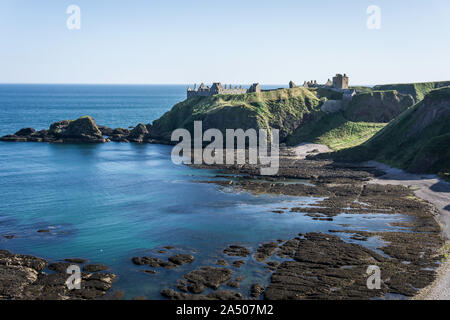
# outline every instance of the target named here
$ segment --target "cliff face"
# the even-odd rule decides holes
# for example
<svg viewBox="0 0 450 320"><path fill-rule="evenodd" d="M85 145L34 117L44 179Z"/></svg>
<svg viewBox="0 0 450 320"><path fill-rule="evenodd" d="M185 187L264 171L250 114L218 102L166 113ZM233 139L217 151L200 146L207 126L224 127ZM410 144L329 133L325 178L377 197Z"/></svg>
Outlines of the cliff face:
<svg viewBox="0 0 450 320"><path fill-rule="evenodd" d="M400 84L396 84L378 85L373 88L373 90L395 90L403 94L409 94L415 99L415 103L419 102L424 99L425 96L432 90L444 87L450 86L450 81L443 81L439 82L432 82L416 83Z"/></svg>
<svg viewBox="0 0 450 320"><path fill-rule="evenodd" d="M299 126L306 119L308 114L319 110L319 99L309 90L302 88L292 88L256 93L237 95L219 95L208 97L193 97L176 105L159 119L154 121L149 130L150 138L166 143L170 143L172 131L179 128L184 128L193 133L194 121L203 121L203 131L213 127L225 133L225 129L267 129L272 128L279 129L281 142Z"/></svg>
<svg viewBox="0 0 450 320"><path fill-rule="evenodd" d="M390 121L414 104L414 100L412 96L398 93L397 91L374 91L374 92L359 94L355 96L346 109L345 116L348 120L353 121L373 122L386 123Z"/></svg>
<svg viewBox="0 0 450 320"><path fill-rule="evenodd" d="M434 90L427 94L422 101L404 112L392 121L372 138L365 143L357 147L339 152L332 156L339 160L354 160L358 161L371 160L376 160L417 173L450 173L450 87Z"/></svg>

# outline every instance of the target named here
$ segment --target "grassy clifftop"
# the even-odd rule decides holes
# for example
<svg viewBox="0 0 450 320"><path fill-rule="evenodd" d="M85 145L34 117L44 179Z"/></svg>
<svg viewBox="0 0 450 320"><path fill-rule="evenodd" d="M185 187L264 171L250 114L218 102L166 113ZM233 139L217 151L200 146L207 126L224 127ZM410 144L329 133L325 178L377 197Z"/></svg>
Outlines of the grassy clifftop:
<svg viewBox="0 0 450 320"><path fill-rule="evenodd" d="M418 83L400 84L396 84L378 85L373 88L373 90L395 90L403 94L410 94L414 98L416 103L422 100L425 96L427 94L432 90L448 86L450 86L450 81L443 81L439 82L432 82Z"/></svg>
<svg viewBox="0 0 450 320"><path fill-rule="evenodd" d="M170 142L170 136L173 130L180 128L184 128L192 132L194 120L203 120L203 129L216 128L223 132L227 129L266 129L270 127L280 129L280 137L282 141L302 123L307 115L318 110L320 100L308 90L303 88L294 88L237 95L218 95L207 97L193 97L177 104L159 119L154 121L150 130L151 135L156 139L166 142Z"/></svg>
<svg viewBox="0 0 450 320"><path fill-rule="evenodd" d="M352 160L356 161L377 160L412 172L427 173L440 173L446 176L450 171L450 87L430 91L422 101L404 112L385 127L372 138L359 146L332 154L332 157L338 160Z"/></svg>

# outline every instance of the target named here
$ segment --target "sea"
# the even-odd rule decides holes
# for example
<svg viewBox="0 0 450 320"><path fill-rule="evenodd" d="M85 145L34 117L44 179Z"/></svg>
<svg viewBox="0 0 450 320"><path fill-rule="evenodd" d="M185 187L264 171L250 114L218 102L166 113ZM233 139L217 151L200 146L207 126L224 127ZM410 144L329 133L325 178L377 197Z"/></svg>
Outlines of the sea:
<svg viewBox="0 0 450 320"><path fill-rule="evenodd" d="M148 299L163 299L160 293L162 289L171 288L188 272L202 266L214 266L219 258L230 262L237 259L225 256L222 251L230 244L244 245L254 251L264 242L292 239L300 233L315 232L327 232L331 229L355 229L373 231L395 231L400 229L389 224L407 219L400 215L361 214L357 215L343 212L331 221L317 221L301 212L290 212L290 208L315 204L323 198L252 194L204 182L223 178L222 173L214 170L196 169L172 163L170 155L172 147L164 145L117 143L94 144L64 144L0 142L0 248L16 253L36 255L51 261L60 261L66 258L85 258L91 263L107 264L118 277L112 292L120 292L126 300L144 296ZM52 122L90 115L101 125L126 128L141 123L150 123L171 109L173 105L185 99L186 85L35 85L1 84L0 89L0 136L13 133L24 127L32 127L38 130L48 128ZM136 256L152 256L164 259L175 253L188 253L195 257L194 262L175 269L156 269L156 274L143 273L149 266L136 266L130 260ZM251 285L256 282L267 285L270 280L270 272L249 256L245 265L239 269L232 267L235 277L244 276L239 291L248 296ZM375 250L384 244L378 239L372 238L363 245ZM176 247L167 253L158 252L165 246ZM352 242L350 235L340 234L345 241ZM289 183L310 183L299 180ZM283 214L273 212L281 210Z"/></svg>

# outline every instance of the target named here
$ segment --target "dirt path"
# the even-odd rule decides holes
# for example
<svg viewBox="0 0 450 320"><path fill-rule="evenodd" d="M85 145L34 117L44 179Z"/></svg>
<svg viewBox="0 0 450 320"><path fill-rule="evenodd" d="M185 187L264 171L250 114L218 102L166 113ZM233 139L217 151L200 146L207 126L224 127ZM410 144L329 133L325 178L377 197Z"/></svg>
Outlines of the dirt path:
<svg viewBox="0 0 450 320"><path fill-rule="evenodd" d="M416 189L414 193L418 197L428 201L434 205L439 211L438 221L442 225L443 233L448 242L450 239L450 183L446 182L434 175L420 175L407 173L399 169L392 168L384 164L371 161L367 164L382 170L387 174L372 180L371 183L384 184L398 184L410 186ZM420 291L420 292L414 299L433 300L450 300L450 260L448 260L438 269L438 276L435 282L430 286Z"/></svg>

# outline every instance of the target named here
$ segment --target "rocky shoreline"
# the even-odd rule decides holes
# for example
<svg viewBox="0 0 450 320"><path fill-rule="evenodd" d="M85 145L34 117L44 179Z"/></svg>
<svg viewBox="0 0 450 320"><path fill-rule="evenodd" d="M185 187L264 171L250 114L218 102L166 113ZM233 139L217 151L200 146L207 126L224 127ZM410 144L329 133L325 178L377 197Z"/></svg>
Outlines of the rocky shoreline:
<svg viewBox="0 0 450 320"><path fill-rule="evenodd" d="M24 128L11 135L6 135L0 138L0 141L11 142L36 142L59 143L104 143L112 141L117 142L154 143L160 143L160 141L153 139L150 133L151 125L139 124L131 130L120 128L112 129L105 126L97 125L92 117L85 116L75 120L65 120L56 122L50 125L49 130L42 130L38 131L33 128Z"/></svg>
<svg viewBox="0 0 450 320"><path fill-rule="evenodd" d="M0 299L6 300L87 300L98 299L104 297L111 288L117 277L114 273L104 272L109 269L107 266L94 264L86 264L85 259L73 258L68 258L61 262L50 263L42 258L26 255L14 254L5 250L0 250ZM67 268L72 265L83 266L81 274L81 288L76 290L69 290L66 282L71 275L66 273ZM47 268L51 273L45 271Z"/></svg>
<svg viewBox="0 0 450 320"><path fill-rule="evenodd" d="M414 196L413 190L403 186L374 184L369 181L383 172L368 166L342 163L325 160L313 160L299 159L292 149L282 148L280 159L280 171L276 177L264 177L259 175L259 165L196 165L197 168L222 169L221 180L198 182L216 184L222 187L254 193L263 193L307 197L316 196L324 199L314 205L294 207L289 211L304 214L314 220L331 221L340 214L400 214L408 217L408 221L396 223L401 232L369 232L345 226L337 230L330 230L326 233L314 233L300 234L294 238L263 243L254 249L233 244L223 249L224 259L219 259L215 265L205 265L191 269L174 285L161 291L162 297L179 300L190 299L266 299L270 300L289 299L381 299L399 296L405 298L412 297L420 290L433 282L442 257L440 250L444 243L440 227L435 218L438 213L431 204ZM110 289L116 276L96 267L84 269L83 278L85 285L83 290L68 291L64 285L68 275L60 272L67 264L48 264L43 259L0 251L0 299L99 299ZM102 143L110 141L158 143L152 139L147 126L141 124L132 129L112 129L96 125L92 118L84 117L74 121L63 121L51 125L49 130L22 129L14 135L2 137L1 141L11 141L65 143ZM157 277L156 268L175 269L182 265L190 265L196 258L192 255L176 254L165 260L150 256L130 258L130 263L147 268L142 271ZM250 261L255 262L263 270L270 273L270 284L253 283L248 293L238 289L243 278L237 271ZM369 265L377 265L381 270L381 290L369 290L366 285L367 275L366 270ZM374 251L362 245L371 238L381 239L385 244ZM308 183L282 183L293 179L307 179ZM349 236L354 242L343 241L343 235ZM46 267L56 273L42 273ZM277 213L282 214L288 209L281 209ZM12 282L21 284L13 288Z"/></svg>

